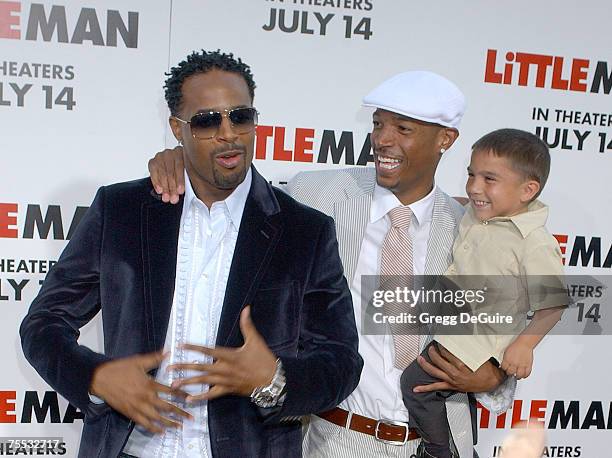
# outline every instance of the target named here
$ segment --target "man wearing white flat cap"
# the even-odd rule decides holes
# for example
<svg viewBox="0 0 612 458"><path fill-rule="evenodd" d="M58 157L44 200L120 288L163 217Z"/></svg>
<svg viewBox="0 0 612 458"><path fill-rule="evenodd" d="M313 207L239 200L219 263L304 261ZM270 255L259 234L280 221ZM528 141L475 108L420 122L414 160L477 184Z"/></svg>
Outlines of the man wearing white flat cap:
<svg viewBox="0 0 612 458"><path fill-rule="evenodd" d="M376 168L356 168L334 171L299 173L288 185L289 192L297 199L332 216L335 220L342 261L351 290L358 328L361 321L361 279L363 275L401 274L405 275L442 274L451 262L452 246L463 211L461 206L434 184L435 171L442 154L450 148L459 135L458 128L465 109L465 97L454 84L437 74L425 71L411 71L391 77L364 97L363 105L375 108L371 138ZM365 362L358 388L337 408L312 417L304 442L304 455L310 457L353 457L357 451L361 456L386 457L410 457L417 453L418 433L407 427L409 415L401 399L400 378L404 368L430 340L429 336L365 335L360 331L359 350ZM426 369L443 381L429 386L424 390L449 389L459 391L446 401L452 440L451 447L460 458L475 456L472 422L474 404L465 393L489 391L497 387L505 376L490 363L474 374L451 355L430 354L437 368L420 359ZM421 448L416 456L424 456Z"/></svg>
<svg viewBox="0 0 612 458"><path fill-rule="evenodd" d="M361 321L361 278L365 275L401 274L405 275L442 274L451 263L452 246L464 208L435 185L434 176L440 158L459 136L458 128L465 108L465 97L455 85L441 76L428 71L411 71L391 77L363 98L363 105L375 108L371 138L375 160L375 169L369 167L298 173L286 188L294 198L333 217L346 278L350 285L358 328ZM354 392L335 409L312 416L302 445L305 457L405 457L424 456L418 433L408 427L409 413L402 402L400 379L403 370L429 342L429 336L369 335L359 332L359 351L365 361L360 383ZM452 449L459 458L474 458L475 426L475 402L464 393L480 393L495 390L504 379L504 374L489 362L474 373L449 353L438 353L432 348L430 355L433 365L419 357L419 362L429 373L442 381L423 387L424 391L457 390L446 402ZM175 170L180 158L177 149L160 153L148 164L154 183L159 190L168 179L164 170ZM483 404L507 407L511 401L505 390L500 389L478 398ZM177 198L175 189L165 189L164 201ZM180 185L181 173L172 180Z"/></svg>

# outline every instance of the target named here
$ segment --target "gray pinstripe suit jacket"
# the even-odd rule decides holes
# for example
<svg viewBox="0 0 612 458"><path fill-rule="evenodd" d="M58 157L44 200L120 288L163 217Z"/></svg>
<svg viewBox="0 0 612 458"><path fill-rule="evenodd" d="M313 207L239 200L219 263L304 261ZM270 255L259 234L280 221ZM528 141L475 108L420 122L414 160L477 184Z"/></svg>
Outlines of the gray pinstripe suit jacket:
<svg viewBox="0 0 612 458"><path fill-rule="evenodd" d="M338 170L299 173L287 184L287 190L295 199L332 217L335 221L340 254L343 264L346 278L351 286L357 265L361 245L369 218L370 208L376 180L374 168L350 168ZM452 261L452 246L464 211L460 204L440 190L436 188L431 231L427 250L425 274L443 274ZM447 399L447 412L453 438L461 458L474 457L471 419L468 404L468 396L464 393L457 393ZM428 336L421 336L421 350L432 338Z"/></svg>

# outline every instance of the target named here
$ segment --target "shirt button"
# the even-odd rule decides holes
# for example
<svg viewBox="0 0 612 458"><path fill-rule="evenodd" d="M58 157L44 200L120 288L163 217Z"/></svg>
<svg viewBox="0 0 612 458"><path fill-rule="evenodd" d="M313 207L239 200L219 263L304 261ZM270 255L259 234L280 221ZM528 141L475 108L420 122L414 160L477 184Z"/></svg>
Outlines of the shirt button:
<svg viewBox="0 0 612 458"><path fill-rule="evenodd" d="M469 245L468 244L464 244L463 246L464 250L468 250L469 249Z"/></svg>
<svg viewBox="0 0 612 458"><path fill-rule="evenodd" d="M204 279L208 279L208 275L205 273L203 273L202 276Z"/></svg>
<svg viewBox="0 0 612 458"><path fill-rule="evenodd" d="M212 232L211 230L207 230L206 233L207 236L210 237L212 236Z"/></svg>

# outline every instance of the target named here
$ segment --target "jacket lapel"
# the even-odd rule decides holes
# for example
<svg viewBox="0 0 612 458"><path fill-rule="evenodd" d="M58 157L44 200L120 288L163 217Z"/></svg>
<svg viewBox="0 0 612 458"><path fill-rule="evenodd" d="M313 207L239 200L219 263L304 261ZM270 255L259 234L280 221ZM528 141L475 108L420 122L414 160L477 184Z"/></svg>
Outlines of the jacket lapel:
<svg viewBox="0 0 612 458"><path fill-rule="evenodd" d="M376 181L374 169L363 170L359 169L359 173L347 173L345 179L340 183L344 198L334 203L332 216L334 220L339 247L339 252L348 284L352 285L356 270L361 247L369 219L372 199ZM355 172L353 168L348 172Z"/></svg>
<svg viewBox="0 0 612 458"><path fill-rule="evenodd" d="M442 275L446 270L452 261L452 249L455 236L457 232L457 224L454 218L446 196L440 189L436 188L434 199L434 203L430 233L428 241L425 268L425 275ZM433 338L429 335L424 333L420 337L420 349L423 350Z"/></svg>
<svg viewBox="0 0 612 458"><path fill-rule="evenodd" d="M343 265L346 278L351 286L356 269L361 247L369 217L372 198L372 194L364 194L344 201L338 202L334 205L334 217L339 248L339 252Z"/></svg>
<svg viewBox="0 0 612 458"><path fill-rule="evenodd" d="M439 188L435 190L434 205L426 258L425 271L425 275L439 275L444 273L452 261L452 248L457 229L457 225L445 196Z"/></svg>
<svg viewBox="0 0 612 458"><path fill-rule="evenodd" d="M175 206L151 199L151 201L143 204L141 211L141 232L145 295L145 320L147 328L148 346L150 351L156 351L163 348L172 306L176 270L177 248L183 202L182 198Z"/></svg>
<svg viewBox="0 0 612 458"><path fill-rule="evenodd" d="M253 166L253 182L246 202L232 261L217 336L217 345L224 346L237 346L242 344L242 338L239 332L239 316L243 308L251 302L261 280L265 273L275 247L282 233L282 225L278 215L280 208L271 186L257 172Z"/></svg>

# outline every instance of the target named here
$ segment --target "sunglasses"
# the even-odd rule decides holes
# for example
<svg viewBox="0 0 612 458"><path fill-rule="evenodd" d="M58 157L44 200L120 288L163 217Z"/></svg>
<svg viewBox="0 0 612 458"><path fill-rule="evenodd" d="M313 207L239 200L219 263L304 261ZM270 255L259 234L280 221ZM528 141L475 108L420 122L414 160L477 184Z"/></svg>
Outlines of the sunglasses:
<svg viewBox="0 0 612 458"><path fill-rule="evenodd" d="M227 117L234 132L238 134L244 134L253 131L257 125L258 121L258 111L253 107L243 107L229 110L202 112L198 112L192 117L190 121L186 121L176 116L172 117L185 124L189 124L191 131L193 137L199 139L210 139L216 136L222 123L223 117Z"/></svg>

